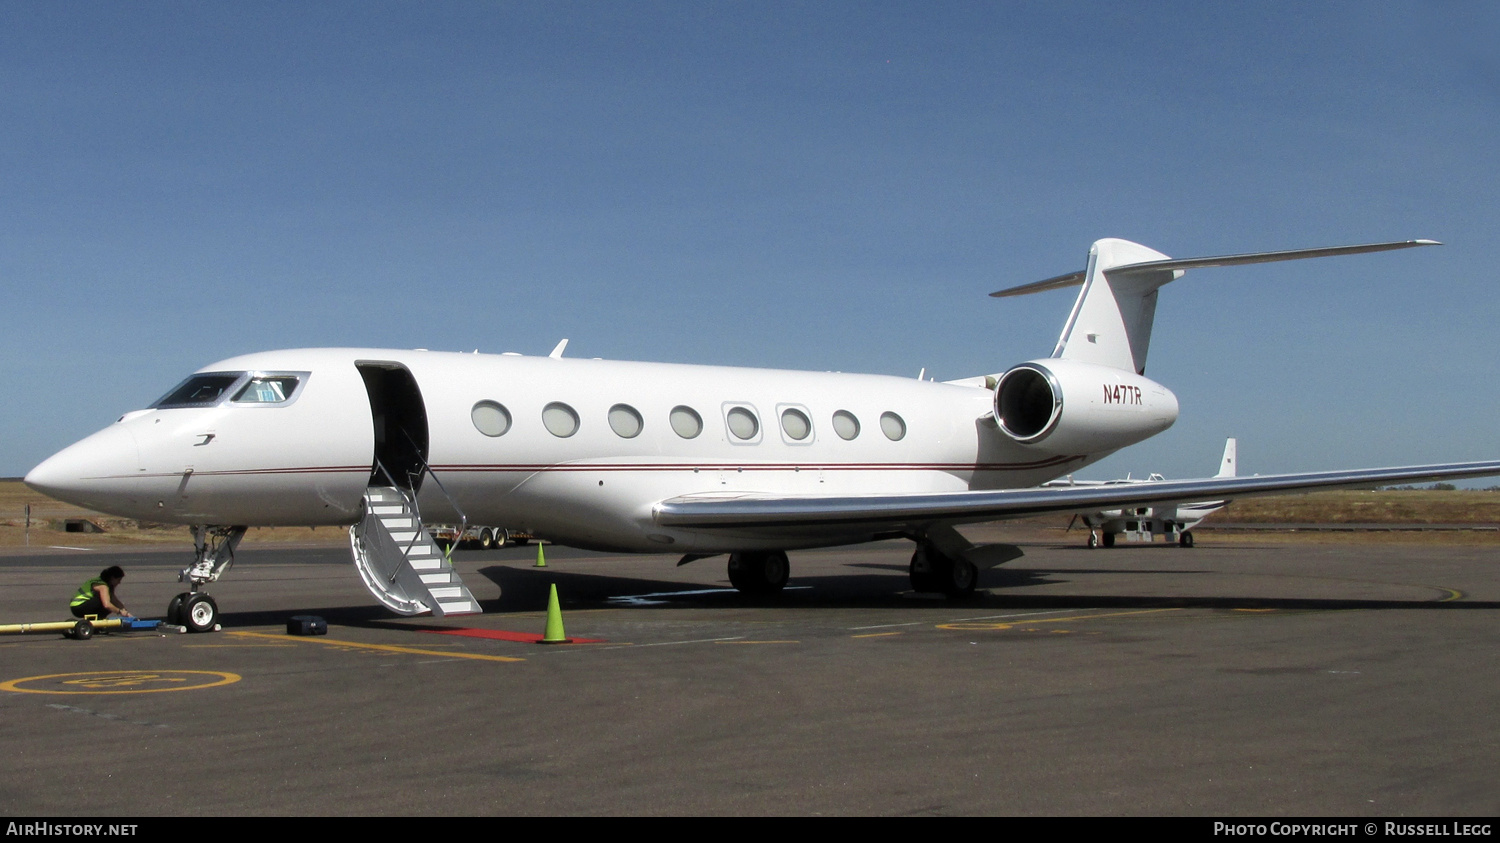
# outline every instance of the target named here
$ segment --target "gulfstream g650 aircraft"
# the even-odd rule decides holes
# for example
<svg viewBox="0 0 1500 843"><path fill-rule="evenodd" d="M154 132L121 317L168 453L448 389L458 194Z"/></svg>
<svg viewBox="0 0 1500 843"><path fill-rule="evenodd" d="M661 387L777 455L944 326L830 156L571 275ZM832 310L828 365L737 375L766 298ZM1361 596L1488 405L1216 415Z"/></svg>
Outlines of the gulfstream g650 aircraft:
<svg viewBox="0 0 1500 843"><path fill-rule="evenodd" d="M196 630L213 629L218 607L200 588L223 574L247 525L348 525L355 566L376 599L401 614L475 612L479 606L423 529L423 522L505 524L563 544L611 551L682 554L684 562L727 553L729 579L742 592L774 592L789 579L788 550L905 537L916 543L909 574L913 589L961 595L974 590L980 570L1021 555L1012 545L971 545L954 525L1049 512L1081 512L1282 492L1500 474L1500 461L1060 489L1037 487L1169 428L1178 416L1178 401L1167 388L1143 377L1158 290L1190 269L1436 245L1419 241L1177 260L1131 242L1107 238L1092 245L1086 270L997 293L1001 297L1082 285L1052 355L994 374L943 383L883 376L567 359L558 350L548 357L348 348L274 351L233 358L202 368L154 404L55 454L26 476L28 486L57 498L120 516L193 525L197 554L181 576L193 589L175 598L168 614Z"/></svg>

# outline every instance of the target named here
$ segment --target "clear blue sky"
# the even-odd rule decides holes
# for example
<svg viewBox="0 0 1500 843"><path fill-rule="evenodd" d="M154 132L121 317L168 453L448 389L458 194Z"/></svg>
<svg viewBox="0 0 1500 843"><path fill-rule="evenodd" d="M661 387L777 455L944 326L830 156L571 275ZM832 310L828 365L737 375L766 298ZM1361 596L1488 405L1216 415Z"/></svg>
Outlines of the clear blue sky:
<svg viewBox="0 0 1500 843"><path fill-rule="evenodd" d="M244 351L313 345L365 345L544 354L564 335L578 356L968 377L1050 353L1073 291L994 301L987 292L1081 268L1092 239L1124 236L1178 257L1431 236L1449 245L1391 254L1193 272L1163 291L1147 373L1176 391L1183 411L1174 429L1085 473L1211 474L1225 436L1239 436L1243 471L1273 472L1499 457L1494 250L1500 201L1500 5L1480 3L398 3L0 3L0 273L5 329L0 339L0 474L19 475L57 449L152 401L192 369Z"/></svg>

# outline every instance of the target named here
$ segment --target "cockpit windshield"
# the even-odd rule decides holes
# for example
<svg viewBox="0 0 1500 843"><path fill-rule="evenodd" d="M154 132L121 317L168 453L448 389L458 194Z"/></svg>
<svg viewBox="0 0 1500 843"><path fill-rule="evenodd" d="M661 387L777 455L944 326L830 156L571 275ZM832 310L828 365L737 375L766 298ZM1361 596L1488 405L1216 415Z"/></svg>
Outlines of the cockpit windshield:
<svg viewBox="0 0 1500 843"><path fill-rule="evenodd" d="M293 376L280 375L254 377L236 393L233 399L234 403L281 403L287 400L295 390L299 379Z"/></svg>
<svg viewBox="0 0 1500 843"><path fill-rule="evenodd" d="M217 404L228 390L243 378L245 373L241 372L202 373L191 376L152 405L153 408L203 407Z"/></svg>
<svg viewBox="0 0 1500 843"><path fill-rule="evenodd" d="M245 372L216 372L194 374L151 406L155 409L214 407L227 399L236 405L263 406L288 404L295 398L300 384L308 377L306 372L287 373Z"/></svg>

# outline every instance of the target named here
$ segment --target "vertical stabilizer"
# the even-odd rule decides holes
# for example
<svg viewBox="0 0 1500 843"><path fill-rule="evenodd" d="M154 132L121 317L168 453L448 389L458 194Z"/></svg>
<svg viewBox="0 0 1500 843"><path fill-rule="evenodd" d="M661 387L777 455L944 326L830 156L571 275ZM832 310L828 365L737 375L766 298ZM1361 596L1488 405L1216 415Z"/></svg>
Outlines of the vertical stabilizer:
<svg viewBox="0 0 1500 843"><path fill-rule="evenodd" d="M1096 241L1091 248L1084 283L1052 356L1103 365L1143 374L1155 312L1158 288L1180 276L1182 270L1138 271L1111 277L1110 269L1169 259L1166 255L1136 243L1119 239L1107 238Z"/></svg>
<svg viewBox="0 0 1500 843"><path fill-rule="evenodd" d="M1228 438L1226 443L1219 472L1214 477L1236 477L1237 449L1237 440L1234 438Z"/></svg>

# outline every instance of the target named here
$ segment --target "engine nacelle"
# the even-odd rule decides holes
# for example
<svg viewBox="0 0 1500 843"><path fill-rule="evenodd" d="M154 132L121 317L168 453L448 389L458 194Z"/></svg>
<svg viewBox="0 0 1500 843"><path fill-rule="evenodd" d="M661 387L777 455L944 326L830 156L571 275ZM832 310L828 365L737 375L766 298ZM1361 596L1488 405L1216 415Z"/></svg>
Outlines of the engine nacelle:
<svg viewBox="0 0 1500 843"><path fill-rule="evenodd" d="M1016 442L1055 454L1090 454L1112 451L1143 440L1169 428L1179 415L1176 395L1162 385L1128 371L1074 360L1049 359L1018 364L1000 377L995 389L994 414L1002 432Z"/></svg>

